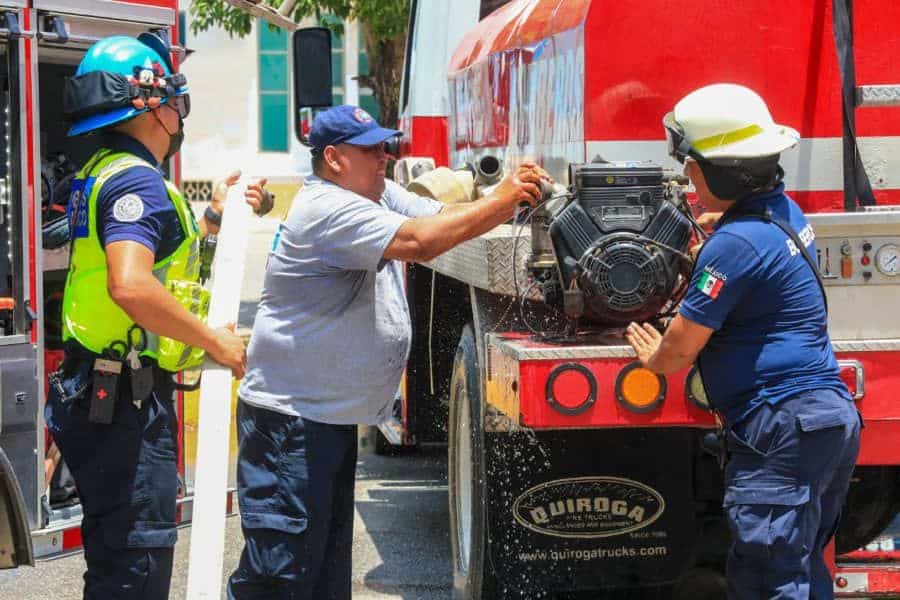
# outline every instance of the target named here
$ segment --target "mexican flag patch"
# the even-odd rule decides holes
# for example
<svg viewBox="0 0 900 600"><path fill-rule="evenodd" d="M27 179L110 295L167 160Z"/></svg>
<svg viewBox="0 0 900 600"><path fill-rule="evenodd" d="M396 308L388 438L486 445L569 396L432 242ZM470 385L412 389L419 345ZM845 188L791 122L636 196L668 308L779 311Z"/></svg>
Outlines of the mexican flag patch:
<svg viewBox="0 0 900 600"><path fill-rule="evenodd" d="M712 299L716 299L724 285L724 280L720 279L708 272L704 272L699 281L696 287L702 293L708 296Z"/></svg>

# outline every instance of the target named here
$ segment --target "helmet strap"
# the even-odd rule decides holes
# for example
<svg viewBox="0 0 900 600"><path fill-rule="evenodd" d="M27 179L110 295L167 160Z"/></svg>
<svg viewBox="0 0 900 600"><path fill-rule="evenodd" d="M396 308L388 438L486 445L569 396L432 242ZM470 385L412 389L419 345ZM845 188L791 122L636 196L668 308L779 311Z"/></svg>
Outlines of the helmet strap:
<svg viewBox="0 0 900 600"><path fill-rule="evenodd" d="M765 193L772 190L780 184L784 176L784 171L778 163L779 155L727 166L720 165L704 160L698 162L709 189L718 199L740 201L751 196Z"/></svg>
<svg viewBox="0 0 900 600"><path fill-rule="evenodd" d="M160 118L156 109L151 109L150 113L151 112L166 132L170 137L177 134L177 130L174 132L169 131L162 119ZM156 108L160 107L158 103Z"/></svg>

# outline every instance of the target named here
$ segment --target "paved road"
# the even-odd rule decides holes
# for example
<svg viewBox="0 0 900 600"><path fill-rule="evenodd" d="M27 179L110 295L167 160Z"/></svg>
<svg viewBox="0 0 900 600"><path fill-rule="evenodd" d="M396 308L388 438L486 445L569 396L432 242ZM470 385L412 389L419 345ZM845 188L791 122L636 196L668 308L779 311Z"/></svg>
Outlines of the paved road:
<svg viewBox="0 0 900 600"><path fill-rule="evenodd" d="M357 472L354 548L353 600L435 600L448 598L451 581L447 519L446 457L444 449L434 449L388 458L371 455L361 455ZM39 563L35 569L24 568L14 572L0 572L0 600L81 600L82 554L76 555ZM185 596L190 539L190 527L180 530L170 600L182 600ZM227 521L225 572L230 573L238 562L242 544L239 519L231 518Z"/></svg>

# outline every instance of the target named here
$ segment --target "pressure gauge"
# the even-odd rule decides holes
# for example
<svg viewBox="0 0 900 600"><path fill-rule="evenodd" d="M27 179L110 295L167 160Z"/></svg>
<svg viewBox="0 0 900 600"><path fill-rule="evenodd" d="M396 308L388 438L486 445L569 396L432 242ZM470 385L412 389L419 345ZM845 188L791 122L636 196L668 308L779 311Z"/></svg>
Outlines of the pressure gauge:
<svg viewBox="0 0 900 600"><path fill-rule="evenodd" d="M885 244L879 248L876 254L875 261L877 269L884 275L892 277L900 275L900 247L896 244Z"/></svg>

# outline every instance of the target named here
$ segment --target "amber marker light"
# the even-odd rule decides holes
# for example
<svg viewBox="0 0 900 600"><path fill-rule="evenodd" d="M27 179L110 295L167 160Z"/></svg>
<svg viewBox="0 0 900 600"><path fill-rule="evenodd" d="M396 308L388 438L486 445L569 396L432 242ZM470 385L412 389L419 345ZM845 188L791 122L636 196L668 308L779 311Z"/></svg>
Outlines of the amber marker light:
<svg viewBox="0 0 900 600"><path fill-rule="evenodd" d="M663 402L667 387L665 378L645 368L637 361L626 366L618 375L615 389L617 400L627 409L636 413L646 413L657 409Z"/></svg>
<svg viewBox="0 0 900 600"><path fill-rule="evenodd" d="M689 372L685 381L685 389L688 399L698 408L705 411L710 411L711 409L700 373L695 365Z"/></svg>

